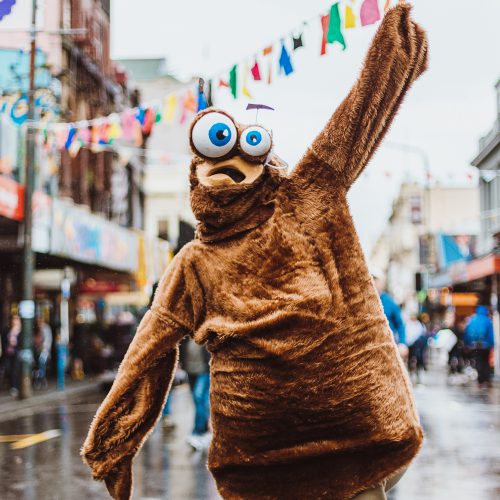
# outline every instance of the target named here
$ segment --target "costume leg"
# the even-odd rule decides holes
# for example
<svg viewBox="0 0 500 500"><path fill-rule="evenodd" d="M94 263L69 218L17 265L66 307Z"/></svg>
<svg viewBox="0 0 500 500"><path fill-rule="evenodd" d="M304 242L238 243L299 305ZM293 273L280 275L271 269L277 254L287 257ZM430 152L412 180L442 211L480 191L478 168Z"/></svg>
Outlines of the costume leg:
<svg viewBox="0 0 500 500"><path fill-rule="evenodd" d="M392 489L405 473L407 469L404 469L388 479L385 484L378 487L367 490L357 495L353 500L386 500L386 496L385 493Z"/></svg>
<svg viewBox="0 0 500 500"><path fill-rule="evenodd" d="M363 492L354 497L352 500L385 500L387 499L383 485Z"/></svg>
<svg viewBox="0 0 500 500"><path fill-rule="evenodd" d="M405 473L407 469L404 469L399 472L393 476L388 479L385 484L385 491L387 492L393 488L399 481L401 478Z"/></svg>

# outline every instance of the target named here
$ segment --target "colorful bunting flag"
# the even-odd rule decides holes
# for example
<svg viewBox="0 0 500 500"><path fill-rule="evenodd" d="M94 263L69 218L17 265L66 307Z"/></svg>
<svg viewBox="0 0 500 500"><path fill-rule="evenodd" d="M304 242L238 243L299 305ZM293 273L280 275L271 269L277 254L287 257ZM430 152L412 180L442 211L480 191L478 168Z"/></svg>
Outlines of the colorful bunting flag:
<svg viewBox="0 0 500 500"><path fill-rule="evenodd" d="M322 33L321 46L320 55L325 55L326 53L327 39L327 35L329 23L329 14L328 14L321 16L321 23Z"/></svg>
<svg viewBox="0 0 500 500"><path fill-rule="evenodd" d="M180 124L184 124L187 119L188 113L196 113L197 107L198 105L195 97L190 89L186 93L186 94L183 100L182 107L182 111L181 116L179 122Z"/></svg>
<svg viewBox="0 0 500 500"><path fill-rule="evenodd" d="M142 106L137 109L136 118L138 122L139 122L141 126L144 124L145 114L146 110Z"/></svg>
<svg viewBox="0 0 500 500"><path fill-rule="evenodd" d="M255 60L254 64L251 69L250 71L251 71L254 81L260 81L261 79L260 71L259 67L258 62L259 61Z"/></svg>
<svg viewBox="0 0 500 500"><path fill-rule="evenodd" d="M290 75L294 70L290 57L284 43L282 42L281 48L281 52L279 60L279 67L284 71L285 75L286 76Z"/></svg>
<svg viewBox="0 0 500 500"><path fill-rule="evenodd" d="M361 7L360 13L361 25L364 26L372 24L380 20L380 14L378 4L378 0L364 0L364 1Z"/></svg>
<svg viewBox="0 0 500 500"><path fill-rule="evenodd" d="M303 35L301 32L297 37L293 36L292 35L293 45L293 51L296 51L298 48L303 47L303 38L302 40Z"/></svg>
<svg viewBox="0 0 500 500"><path fill-rule="evenodd" d="M173 122L176 116L180 115L180 123L185 123L190 113L201 111L211 105L212 79L208 83L209 91L205 93L204 82L200 79L198 90L189 90L167 95L161 104L154 104L150 106L140 106L106 117L66 124L47 123L42 120L38 124L40 144L49 149L71 149L70 154L76 155L81 147L90 144L93 149L103 150L102 145L108 145L120 138L134 142L137 147L142 146L145 137L151 133L155 124L161 121L169 123ZM340 0L334 0L328 13L320 17L322 34L320 55L326 55L328 44L339 43L345 51L346 45L343 29L351 29L360 24L364 26L372 24L380 20L381 16L378 0L362 0L360 11L360 21L356 19L354 4L355 0L347 1L341 17ZM217 78L217 88L228 88L236 100L239 88L243 97L252 98L248 83L250 72L254 81L266 80L268 84L272 83L274 57L273 44L262 49L262 56L267 57L262 74L257 57L250 68L246 63L240 70L241 83L238 79L238 64L233 65L229 72L228 80ZM304 46L303 33L300 27L291 35L290 46L291 50L287 49L285 41L281 40L281 50L277 61L279 71L287 76L295 71L291 58L291 53ZM13 122L17 120L21 126L26 114L26 97L18 95L0 98L0 113L5 113ZM392 4L391 0L384 0L384 11L388 10ZM43 117L50 122L55 117L46 113Z"/></svg>
<svg viewBox="0 0 500 500"><path fill-rule="evenodd" d="M98 144L99 142L99 128L100 128L98 124L96 124L92 126L91 131L91 144ZM136 122L135 118L133 119L134 123Z"/></svg>
<svg viewBox="0 0 500 500"><path fill-rule="evenodd" d="M170 123L174 120L177 102L177 95L175 94L169 94L164 101L164 114L163 118L165 122Z"/></svg>
<svg viewBox="0 0 500 500"><path fill-rule="evenodd" d="M119 139L123 136L123 132L121 127L119 121L114 121L109 124L109 126L107 130L107 137L108 141L113 141L117 139Z"/></svg>
<svg viewBox="0 0 500 500"><path fill-rule="evenodd" d="M134 111L129 109L124 111L121 115L121 122L123 138L128 141L134 140L135 134L135 124L136 120ZM91 142L94 143L98 141L92 139Z"/></svg>
<svg viewBox="0 0 500 500"><path fill-rule="evenodd" d="M341 30L341 20L339 8L339 3L337 2L331 6L329 19L329 23L327 35L327 42L332 43L337 42L342 45L344 51L346 49L346 45L344 37Z"/></svg>
<svg viewBox="0 0 500 500"><path fill-rule="evenodd" d="M82 143L86 145L90 143L91 136L89 127L83 127L78 130L77 137L77 139L81 141Z"/></svg>
<svg viewBox="0 0 500 500"><path fill-rule="evenodd" d="M237 98L237 65L234 65L231 69L229 75L229 85L231 90L231 94L232 94L234 98Z"/></svg>
<svg viewBox="0 0 500 500"><path fill-rule="evenodd" d="M207 100L203 91L202 88L199 88L198 91L198 95L197 112L198 112L207 108Z"/></svg>
<svg viewBox="0 0 500 500"><path fill-rule="evenodd" d="M70 147L76 135L76 129L72 126L70 126L68 130L67 137L64 146L64 147L67 151Z"/></svg>
<svg viewBox="0 0 500 500"><path fill-rule="evenodd" d="M249 90L247 85L248 77L248 67L245 63L243 70L242 90L242 95L250 99L252 98L252 96Z"/></svg>
<svg viewBox="0 0 500 500"><path fill-rule="evenodd" d="M78 139L73 141L67 149L71 158L75 159L83 145L83 143L79 140Z"/></svg>
<svg viewBox="0 0 500 500"><path fill-rule="evenodd" d="M272 57L271 57L273 50L273 46L271 45L263 49L263 56L266 56L268 59L268 68L267 83L269 86L272 82Z"/></svg>
<svg viewBox="0 0 500 500"><path fill-rule="evenodd" d="M142 131L145 136L149 136L151 134L155 121L156 112L151 108L147 108L145 112L144 118L144 122L142 126Z"/></svg>
<svg viewBox="0 0 500 500"><path fill-rule="evenodd" d="M355 28L356 26L356 19L352 8L350 5L346 5L345 10L345 28L348 29Z"/></svg>

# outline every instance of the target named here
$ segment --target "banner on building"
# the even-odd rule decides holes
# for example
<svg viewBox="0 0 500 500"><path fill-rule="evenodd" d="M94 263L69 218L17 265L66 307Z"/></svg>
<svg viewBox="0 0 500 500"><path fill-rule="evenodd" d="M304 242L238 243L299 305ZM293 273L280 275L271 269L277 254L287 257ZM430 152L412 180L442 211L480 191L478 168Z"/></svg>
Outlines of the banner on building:
<svg viewBox="0 0 500 500"><path fill-rule="evenodd" d="M139 242L138 235L134 232L119 226L107 220L92 214L86 209L58 199L53 199L53 215L51 233L50 253L66 257L82 262L99 265L112 269L136 273L138 269L138 249Z"/></svg>
<svg viewBox="0 0 500 500"><path fill-rule="evenodd" d="M22 220L24 216L24 187L6 176L0 175L0 215L7 218L18 221Z"/></svg>

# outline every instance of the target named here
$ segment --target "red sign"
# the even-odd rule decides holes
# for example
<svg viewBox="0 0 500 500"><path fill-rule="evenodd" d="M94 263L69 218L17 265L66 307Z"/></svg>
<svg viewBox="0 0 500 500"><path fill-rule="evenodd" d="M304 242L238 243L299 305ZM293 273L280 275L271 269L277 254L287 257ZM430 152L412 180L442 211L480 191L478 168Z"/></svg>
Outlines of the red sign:
<svg viewBox="0 0 500 500"><path fill-rule="evenodd" d="M84 293L108 293L117 292L130 291L129 285L112 281L100 281L90 278L80 284L79 288L79 292Z"/></svg>
<svg viewBox="0 0 500 500"><path fill-rule="evenodd" d="M14 220L21 221L24 216L24 187L16 182L0 174L0 215Z"/></svg>

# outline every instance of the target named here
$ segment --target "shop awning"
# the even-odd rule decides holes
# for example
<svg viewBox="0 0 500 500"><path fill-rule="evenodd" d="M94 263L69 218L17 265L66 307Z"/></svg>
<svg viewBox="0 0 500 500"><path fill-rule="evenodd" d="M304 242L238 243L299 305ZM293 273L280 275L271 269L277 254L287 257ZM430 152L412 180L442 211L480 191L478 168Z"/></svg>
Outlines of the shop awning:
<svg viewBox="0 0 500 500"><path fill-rule="evenodd" d="M468 262L457 262L448 266L446 270L429 277L429 288L438 288L466 283L477 280L500 273L500 255L494 254L489 255L474 259Z"/></svg>

